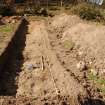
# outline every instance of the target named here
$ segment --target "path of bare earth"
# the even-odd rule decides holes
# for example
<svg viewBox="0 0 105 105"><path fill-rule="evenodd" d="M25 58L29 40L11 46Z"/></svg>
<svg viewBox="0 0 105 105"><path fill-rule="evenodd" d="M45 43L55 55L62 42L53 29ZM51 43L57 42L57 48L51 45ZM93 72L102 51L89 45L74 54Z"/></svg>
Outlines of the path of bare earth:
<svg viewBox="0 0 105 105"><path fill-rule="evenodd" d="M62 66L57 58L55 53L52 49L49 42L47 28L44 21L43 20L41 21L30 22L29 29L29 34L27 34L26 47L24 53L25 61L23 65L23 70L20 75L19 80L17 95L17 97L20 96L24 96L37 98L41 99L42 98L48 98L52 99L52 103L53 101L53 97L62 96L69 97L71 101L72 105L78 105L80 104L78 98L80 97L82 101L82 99L87 97L87 94L85 90L71 75L66 72L65 68ZM26 66L30 64L37 66L32 70L27 70ZM59 99L57 103L54 104L59 104Z"/></svg>

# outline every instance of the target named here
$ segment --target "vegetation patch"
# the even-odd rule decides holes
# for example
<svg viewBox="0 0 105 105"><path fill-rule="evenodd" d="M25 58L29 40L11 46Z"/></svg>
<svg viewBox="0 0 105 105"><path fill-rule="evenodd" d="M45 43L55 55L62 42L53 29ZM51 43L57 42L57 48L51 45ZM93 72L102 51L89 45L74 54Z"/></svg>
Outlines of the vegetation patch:
<svg viewBox="0 0 105 105"><path fill-rule="evenodd" d="M84 4L79 4L71 8L71 11L72 13L80 16L80 18L87 20L89 20L101 22L105 21L105 15L104 10L101 9L103 8L100 8L91 4L87 4L83 3Z"/></svg>
<svg viewBox="0 0 105 105"><path fill-rule="evenodd" d="M71 50L74 48L75 44L72 40L65 40L63 43L63 47L66 49Z"/></svg>
<svg viewBox="0 0 105 105"><path fill-rule="evenodd" d="M0 8L0 15L5 16L12 16L14 13L15 15L15 13L12 8L8 7L2 7L4 8Z"/></svg>
<svg viewBox="0 0 105 105"><path fill-rule="evenodd" d="M88 79L93 81L96 86L98 90L99 91L103 93L104 95L105 93L105 79L102 78L97 76L98 75L94 75L91 73L88 74Z"/></svg>
<svg viewBox="0 0 105 105"><path fill-rule="evenodd" d="M9 33L13 31L13 27L9 24L7 25L0 26L0 32L3 33Z"/></svg>

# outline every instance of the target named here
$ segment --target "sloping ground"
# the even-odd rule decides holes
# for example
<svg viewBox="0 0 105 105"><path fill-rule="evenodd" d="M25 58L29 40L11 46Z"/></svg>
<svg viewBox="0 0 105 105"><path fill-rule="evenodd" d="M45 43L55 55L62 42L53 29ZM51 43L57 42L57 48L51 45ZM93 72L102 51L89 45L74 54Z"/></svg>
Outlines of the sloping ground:
<svg viewBox="0 0 105 105"><path fill-rule="evenodd" d="M67 69L68 73L73 73L74 76L83 86L87 88L87 90L92 97L101 99L105 97L104 91L101 91L101 87L105 88L104 82L101 81L105 81L104 75L105 77L105 72L104 68L105 68L104 64L105 60L104 61L105 55L105 41L104 43L105 37L105 26L102 25L97 23L91 23L83 21L81 21L78 17L74 16L66 15L67 14L62 14L57 16L52 19L49 25L49 34L50 42L56 52L56 54L59 60L63 66ZM99 87L95 87L99 78L102 80L99 80L101 82L101 86ZM90 76L89 73L91 73L91 77L92 81L90 83L89 76ZM96 84L92 84L92 82L94 83ZM99 82L98 86L100 84ZM97 78L98 78L98 79L94 79Z"/></svg>

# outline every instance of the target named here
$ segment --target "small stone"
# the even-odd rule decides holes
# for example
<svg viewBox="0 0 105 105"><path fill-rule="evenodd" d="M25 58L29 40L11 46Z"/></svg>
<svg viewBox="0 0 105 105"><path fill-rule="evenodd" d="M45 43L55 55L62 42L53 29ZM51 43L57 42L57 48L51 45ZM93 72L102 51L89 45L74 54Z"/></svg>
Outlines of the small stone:
<svg viewBox="0 0 105 105"><path fill-rule="evenodd" d="M33 70L34 69L34 65L32 64L28 64L27 67L28 70Z"/></svg>
<svg viewBox="0 0 105 105"><path fill-rule="evenodd" d="M91 61L89 62L90 66L93 62Z"/></svg>
<svg viewBox="0 0 105 105"><path fill-rule="evenodd" d="M11 21L12 25L13 24L17 22L14 20Z"/></svg>
<svg viewBox="0 0 105 105"><path fill-rule="evenodd" d="M85 62L81 61L78 63L77 64L77 69L84 70L86 69L86 65Z"/></svg>
<svg viewBox="0 0 105 105"><path fill-rule="evenodd" d="M92 69L90 70L93 75L95 76L99 73L94 69Z"/></svg>
<svg viewBox="0 0 105 105"><path fill-rule="evenodd" d="M85 87L87 86L86 82L85 81L84 83L81 84Z"/></svg>
<svg viewBox="0 0 105 105"><path fill-rule="evenodd" d="M80 50L78 53L79 56L82 56L83 54L82 50L81 52Z"/></svg>

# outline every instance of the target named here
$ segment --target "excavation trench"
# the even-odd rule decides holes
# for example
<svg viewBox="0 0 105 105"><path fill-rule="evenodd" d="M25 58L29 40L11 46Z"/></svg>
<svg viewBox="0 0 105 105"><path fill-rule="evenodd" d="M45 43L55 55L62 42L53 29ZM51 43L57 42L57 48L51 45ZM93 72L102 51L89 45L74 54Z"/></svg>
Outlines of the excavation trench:
<svg viewBox="0 0 105 105"><path fill-rule="evenodd" d="M22 20L21 21L17 29L12 38L7 47L3 53L0 57L0 61L2 61L0 72L0 96L15 96L16 94L17 89L16 76L17 78L20 71L21 71L21 67L23 63L24 58L22 54L23 50L24 50L26 38L27 28L28 22L24 19Z"/></svg>

